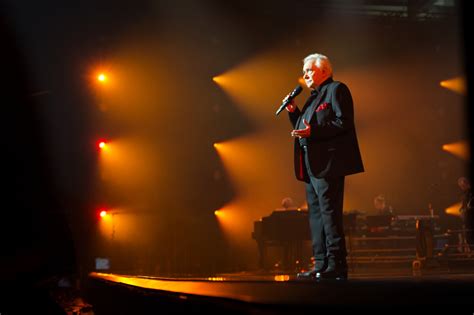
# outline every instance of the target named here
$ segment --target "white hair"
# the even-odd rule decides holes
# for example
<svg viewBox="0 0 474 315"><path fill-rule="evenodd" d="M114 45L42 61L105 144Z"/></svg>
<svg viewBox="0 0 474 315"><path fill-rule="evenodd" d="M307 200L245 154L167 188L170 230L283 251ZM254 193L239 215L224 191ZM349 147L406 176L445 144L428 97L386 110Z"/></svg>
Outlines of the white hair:
<svg viewBox="0 0 474 315"><path fill-rule="evenodd" d="M309 55L303 59L303 61L304 65L307 61L314 60L317 67L322 70L326 70L329 76L332 76L333 72L331 62L330 62L328 57L324 55L318 53L314 53Z"/></svg>

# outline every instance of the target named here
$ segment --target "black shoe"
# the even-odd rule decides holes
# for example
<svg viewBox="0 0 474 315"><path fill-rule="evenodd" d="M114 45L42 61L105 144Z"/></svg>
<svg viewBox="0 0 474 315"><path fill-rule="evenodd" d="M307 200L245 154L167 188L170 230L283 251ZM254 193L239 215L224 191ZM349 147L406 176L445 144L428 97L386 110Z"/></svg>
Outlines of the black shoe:
<svg viewBox="0 0 474 315"><path fill-rule="evenodd" d="M329 258L328 265L326 269L316 274L316 279L326 279L343 280L347 279L347 263L345 259L339 259Z"/></svg>
<svg viewBox="0 0 474 315"><path fill-rule="evenodd" d="M331 279L334 280L347 280L348 276L347 274L347 270L340 271L338 270L333 270L331 271L324 271L316 274L316 279L321 280Z"/></svg>
<svg viewBox="0 0 474 315"><path fill-rule="evenodd" d="M303 272L297 273L297 278L300 279L315 279L318 272L317 273L314 269Z"/></svg>
<svg viewBox="0 0 474 315"><path fill-rule="evenodd" d="M297 273L297 278L300 279L315 279L319 273L323 271L327 268L327 264L325 262L321 261L322 262L316 262L314 268L305 272Z"/></svg>

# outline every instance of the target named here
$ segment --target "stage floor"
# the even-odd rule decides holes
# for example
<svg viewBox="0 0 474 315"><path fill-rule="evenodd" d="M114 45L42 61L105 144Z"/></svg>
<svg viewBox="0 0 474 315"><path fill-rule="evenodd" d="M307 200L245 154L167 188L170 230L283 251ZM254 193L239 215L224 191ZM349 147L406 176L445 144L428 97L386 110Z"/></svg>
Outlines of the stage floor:
<svg viewBox="0 0 474 315"><path fill-rule="evenodd" d="M104 301L105 296L123 296L124 300L130 300L130 296L141 305L160 305L167 308L171 305L173 310L183 307L188 311L194 309L194 305L205 306L208 313L216 313L225 312L278 314L309 313L317 309L327 309L336 308L344 310L354 309L379 311L384 308L384 315L391 310L397 312L408 307L420 307L431 312L435 312L447 307L457 311L468 310L470 314L474 311L474 273L454 274L447 273L418 276L390 273L384 274L350 274L348 280L339 281L333 280L316 281L312 280L297 280L293 274L278 274L246 273L222 274L211 277L184 277L174 278L94 273L89 276L94 305ZM103 302L100 309L108 308Z"/></svg>

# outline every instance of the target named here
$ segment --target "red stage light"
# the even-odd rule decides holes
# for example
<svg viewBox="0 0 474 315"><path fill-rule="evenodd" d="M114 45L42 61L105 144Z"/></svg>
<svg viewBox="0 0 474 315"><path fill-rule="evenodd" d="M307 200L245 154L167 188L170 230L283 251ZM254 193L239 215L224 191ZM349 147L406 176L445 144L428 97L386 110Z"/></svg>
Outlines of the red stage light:
<svg viewBox="0 0 474 315"><path fill-rule="evenodd" d="M106 141L104 140L101 140L97 141L97 146L100 150L104 150L107 149L107 145L108 146Z"/></svg>

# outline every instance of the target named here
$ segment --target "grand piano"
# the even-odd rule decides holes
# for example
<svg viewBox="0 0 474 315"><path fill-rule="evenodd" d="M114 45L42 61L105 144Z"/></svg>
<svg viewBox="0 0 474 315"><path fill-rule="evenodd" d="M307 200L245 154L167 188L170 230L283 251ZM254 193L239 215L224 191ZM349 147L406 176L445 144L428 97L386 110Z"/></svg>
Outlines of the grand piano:
<svg viewBox="0 0 474 315"><path fill-rule="evenodd" d="M431 241L427 242L425 233L420 233L426 230L439 235L440 231L437 221L440 217L431 215L403 215L387 216L373 215L361 216L362 213L354 210L344 214L343 220L349 257L352 261L359 255L366 255L365 251L377 255L398 253L403 249L409 249L412 256L417 252L432 252L432 250L419 250L424 248L433 247ZM277 209L270 214L254 222L254 230L251 237L256 240L259 254L259 268L266 270L297 270L307 268L312 255L310 230L307 209ZM416 227L423 222L424 230ZM436 247L442 247L439 243Z"/></svg>
<svg viewBox="0 0 474 315"><path fill-rule="evenodd" d="M260 269L271 269L276 268L286 270L297 268L305 258L310 259L311 253L305 257L303 253L303 243L306 241L310 242L310 233L308 217L308 211L300 209L284 209L280 210L276 209L269 216L263 217L259 220L254 222L254 230L251 237L256 240L259 252L259 265ZM269 247L278 247L281 251L280 259L269 259Z"/></svg>

